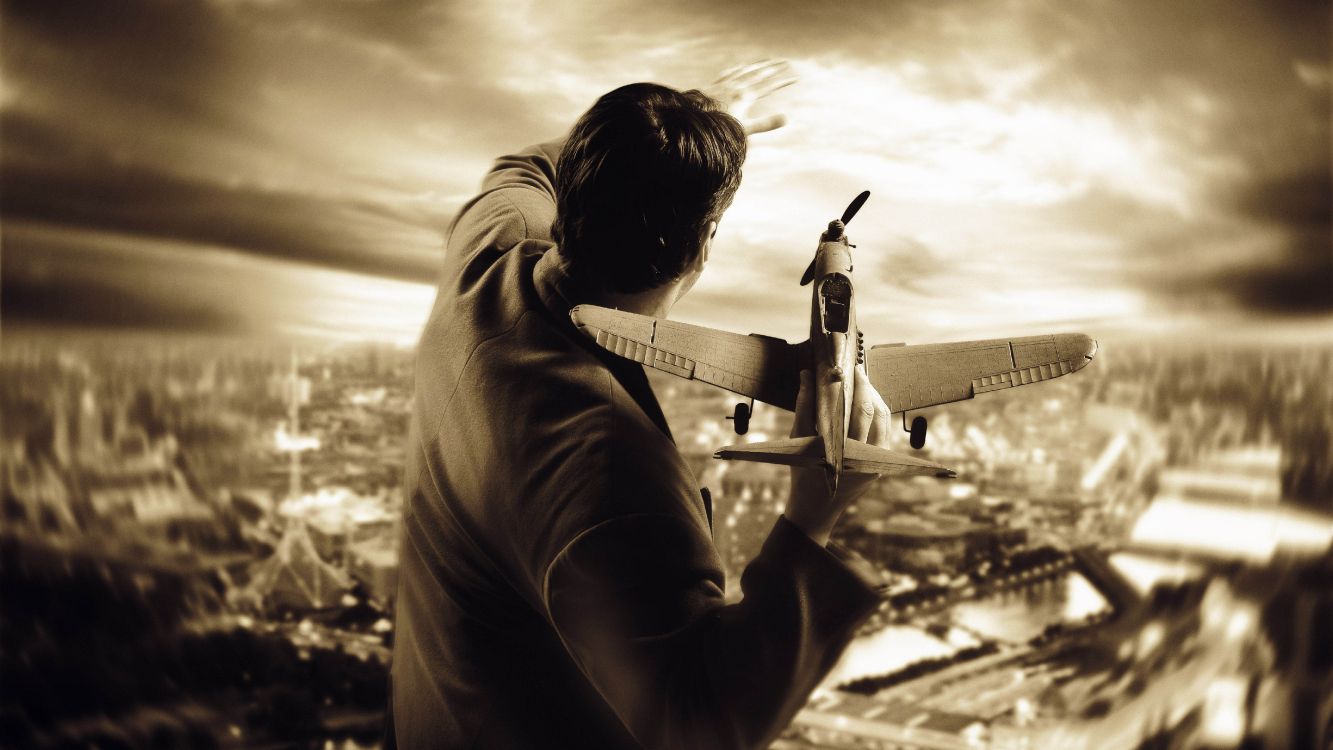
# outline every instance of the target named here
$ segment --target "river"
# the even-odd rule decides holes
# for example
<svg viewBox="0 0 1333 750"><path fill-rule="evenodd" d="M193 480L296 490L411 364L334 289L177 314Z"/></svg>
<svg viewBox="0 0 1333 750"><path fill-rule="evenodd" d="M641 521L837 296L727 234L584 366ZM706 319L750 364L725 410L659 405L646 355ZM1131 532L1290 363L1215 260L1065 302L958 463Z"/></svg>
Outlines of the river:
<svg viewBox="0 0 1333 750"><path fill-rule="evenodd" d="M860 677L887 673L922 659L950 655L963 648L979 644L983 639L1009 643L1022 643L1039 634L1051 623L1076 621L1108 607L1107 599L1080 573L1072 572L1020 589L960 603L935 615L931 620L952 625L942 639L913 624L893 625L853 641L823 684L831 686Z"/></svg>

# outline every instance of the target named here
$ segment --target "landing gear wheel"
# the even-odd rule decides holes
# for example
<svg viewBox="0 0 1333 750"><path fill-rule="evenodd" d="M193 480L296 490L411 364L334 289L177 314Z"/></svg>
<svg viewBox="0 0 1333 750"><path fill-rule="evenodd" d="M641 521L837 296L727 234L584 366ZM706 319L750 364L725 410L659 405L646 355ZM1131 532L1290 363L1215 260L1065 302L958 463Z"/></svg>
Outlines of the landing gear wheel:
<svg viewBox="0 0 1333 750"><path fill-rule="evenodd" d="M745 403L738 403L735 408L733 415L726 418L734 421L734 429L737 435L745 435L748 431L751 414L751 407Z"/></svg>
<svg viewBox="0 0 1333 750"><path fill-rule="evenodd" d="M927 431L927 421L925 417L917 416L912 421L910 431L910 443L911 447L918 450L924 448Z"/></svg>

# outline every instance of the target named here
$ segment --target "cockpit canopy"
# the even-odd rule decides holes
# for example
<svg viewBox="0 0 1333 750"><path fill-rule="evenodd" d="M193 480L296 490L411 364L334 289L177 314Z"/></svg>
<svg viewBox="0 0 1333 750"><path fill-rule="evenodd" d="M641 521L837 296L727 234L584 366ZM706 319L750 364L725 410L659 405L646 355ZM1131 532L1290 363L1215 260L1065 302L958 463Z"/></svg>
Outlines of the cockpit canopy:
<svg viewBox="0 0 1333 750"><path fill-rule="evenodd" d="M831 333L848 333L849 323L852 288L849 280L840 274L831 274L821 282L820 295L824 329Z"/></svg>

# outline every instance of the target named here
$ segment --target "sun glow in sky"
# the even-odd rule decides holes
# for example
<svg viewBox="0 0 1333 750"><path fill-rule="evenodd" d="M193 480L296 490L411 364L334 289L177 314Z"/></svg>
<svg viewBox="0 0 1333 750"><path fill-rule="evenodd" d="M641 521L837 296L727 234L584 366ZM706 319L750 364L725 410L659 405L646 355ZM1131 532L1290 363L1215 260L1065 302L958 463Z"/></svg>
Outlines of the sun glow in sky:
<svg viewBox="0 0 1333 750"><path fill-rule="evenodd" d="M624 82L652 80L684 88L706 85L726 66L763 58L788 58L801 79L765 105L789 116L786 128L753 139L741 190L722 224L709 268L676 317L722 328L802 338L808 314L806 292L795 285L822 228L863 188L874 195L852 226L861 321L876 342L1078 330L1102 336L1261 330L1303 335L1333 329L1333 253L1330 249L1330 10L1325 4L1298 2L993 2L685 3L535 2L232 0L109 4L6 2L0 96L5 324L413 341L430 307L448 223L496 156L559 135L600 94Z"/></svg>

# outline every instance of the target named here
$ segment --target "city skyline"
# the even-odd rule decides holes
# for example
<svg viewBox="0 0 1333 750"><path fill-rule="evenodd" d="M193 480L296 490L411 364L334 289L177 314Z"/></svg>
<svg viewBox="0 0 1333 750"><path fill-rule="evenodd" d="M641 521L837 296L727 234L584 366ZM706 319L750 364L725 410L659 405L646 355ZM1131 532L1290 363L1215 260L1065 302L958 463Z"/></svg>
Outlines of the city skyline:
<svg viewBox="0 0 1333 750"><path fill-rule="evenodd" d="M8 325L413 341L430 305L445 229L495 156L557 135L601 93L621 83L651 79L679 87L705 85L726 66L766 57L788 58L801 80L767 105L789 116L786 128L754 139L742 187L720 230L709 270L675 317L721 328L799 338L805 321L797 282L821 226L863 188L874 194L852 232L866 284L859 305L874 342L1081 329L1103 338L1157 334L1328 337L1333 316L1333 254L1329 253L1329 18L1315 5L1120 2L1112 5L1009 3L800 5L779 7L578 3L544 16L535 4L232 2L193 5L5 4L3 119L4 316Z"/></svg>

